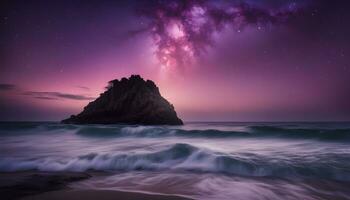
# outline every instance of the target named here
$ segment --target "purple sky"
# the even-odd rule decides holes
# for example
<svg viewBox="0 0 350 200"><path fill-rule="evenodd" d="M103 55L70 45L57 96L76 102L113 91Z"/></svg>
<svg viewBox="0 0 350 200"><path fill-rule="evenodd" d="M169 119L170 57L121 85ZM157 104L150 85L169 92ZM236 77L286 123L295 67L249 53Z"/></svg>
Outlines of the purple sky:
<svg viewBox="0 0 350 200"><path fill-rule="evenodd" d="M3 1L0 6L0 120L60 120L81 111L83 107L101 93L109 80L137 74L156 82L163 96L173 103L179 116L186 121L345 121L350 120L350 46L349 42L350 30L350 2L346 0L327 1L323 0L252 0L240 1L236 0L130 1L32 1Z"/></svg>

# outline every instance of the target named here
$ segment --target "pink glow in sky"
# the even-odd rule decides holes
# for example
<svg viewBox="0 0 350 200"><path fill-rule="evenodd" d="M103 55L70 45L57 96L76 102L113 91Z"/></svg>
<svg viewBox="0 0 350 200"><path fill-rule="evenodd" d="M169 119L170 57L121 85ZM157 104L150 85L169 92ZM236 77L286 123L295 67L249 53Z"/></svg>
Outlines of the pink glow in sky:
<svg viewBox="0 0 350 200"><path fill-rule="evenodd" d="M74 5L66 1L54 2L29 1L25 3L10 3L4 7L0 21L3 32L1 37L0 96L1 120L60 120L81 111L86 104L103 92L108 81L117 78L128 77L132 74L140 74L143 78L152 80L158 85L162 95L173 104L179 116L186 121L261 121L350 120L350 90L349 41L350 29L346 22L350 20L350 16L345 8L349 8L348 3L336 5L326 1L245 1L241 3L234 1L194 1L148 1L121 2L99 1Z"/></svg>

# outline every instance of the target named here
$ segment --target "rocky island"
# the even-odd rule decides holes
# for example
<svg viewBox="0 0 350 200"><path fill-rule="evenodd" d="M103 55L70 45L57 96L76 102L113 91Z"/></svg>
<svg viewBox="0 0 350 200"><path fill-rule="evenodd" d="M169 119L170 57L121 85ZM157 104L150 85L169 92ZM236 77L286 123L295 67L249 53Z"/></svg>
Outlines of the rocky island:
<svg viewBox="0 0 350 200"><path fill-rule="evenodd" d="M71 116L71 117L62 121L62 123L75 124L114 124L118 123L127 124L162 125L181 125L183 124L182 120L178 118L173 105L169 103L166 99L161 96L158 88L153 81L149 80L146 81L138 75L133 75L128 78L117 79L110 81L106 91L100 95L97 99L89 103L80 114Z"/></svg>

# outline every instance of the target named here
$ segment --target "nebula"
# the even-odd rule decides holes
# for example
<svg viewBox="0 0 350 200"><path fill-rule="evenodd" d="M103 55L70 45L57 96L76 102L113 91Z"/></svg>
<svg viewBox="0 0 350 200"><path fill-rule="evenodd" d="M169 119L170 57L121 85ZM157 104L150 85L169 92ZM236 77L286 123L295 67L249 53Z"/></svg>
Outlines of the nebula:
<svg viewBox="0 0 350 200"><path fill-rule="evenodd" d="M254 25L260 28L264 26L281 23L285 22L289 17L300 11L302 6L295 3L291 3L285 2L285 4L277 8L267 7L262 7L249 2L233 1L217 1L195 0L185 0L177 1L174 0L170 1L149 1L140 5L136 10L138 15L145 18L146 22L145 27L133 33L141 33L146 31L150 33L156 47L155 54L162 68L178 68L182 69L185 66L189 66L194 61L196 57L202 55L215 42L213 37L215 33L219 33L225 28L231 28L239 32L249 25Z"/></svg>

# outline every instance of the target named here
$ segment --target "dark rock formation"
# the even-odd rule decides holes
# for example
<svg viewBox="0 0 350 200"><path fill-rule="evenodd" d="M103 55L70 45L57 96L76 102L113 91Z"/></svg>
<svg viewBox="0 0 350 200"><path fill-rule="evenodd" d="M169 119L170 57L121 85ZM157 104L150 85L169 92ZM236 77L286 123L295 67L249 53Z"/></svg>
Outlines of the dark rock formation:
<svg viewBox="0 0 350 200"><path fill-rule="evenodd" d="M62 121L62 123L85 124L112 124L116 123L135 124L158 125L164 124L173 125L181 125L184 123L177 116L173 106L165 99L161 96L157 86L150 80L145 81L138 75L132 75L129 79L125 78L118 80L117 79L110 81L106 91L99 96L95 101L89 103L80 114L75 116L73 115L69 118Z"/></svg>
<svg viewBox="0 0 350 200"><path fill-rule="evenodd" d="M26 196L30 196L48 192L50 191L59 190L67 188L69 183L82 180L87 179L91 177L88 173L72 172L35 172L27 171L25 172L18 172L0 173L0 195L2 199L10 200L15 199L20 199Z"/></svg>

